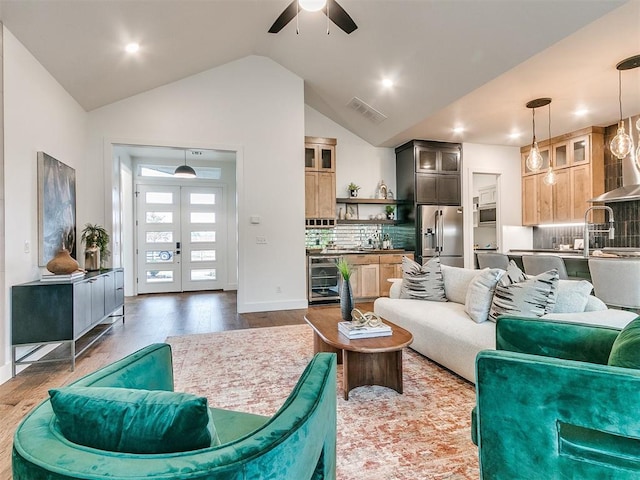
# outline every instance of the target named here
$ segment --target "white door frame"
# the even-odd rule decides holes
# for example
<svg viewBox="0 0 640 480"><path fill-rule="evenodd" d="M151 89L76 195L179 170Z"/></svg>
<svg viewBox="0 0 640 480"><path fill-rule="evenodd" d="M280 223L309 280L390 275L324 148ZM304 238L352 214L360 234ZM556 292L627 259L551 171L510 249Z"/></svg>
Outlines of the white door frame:
<svg viewBox="0 0 640 480"><path fill-rule="evenodd" d="M223 150L235 153L235 202L228 202L230 210L227 216L227 248L229 252L228 258L227 279L225 290L237 290L238 305L244 305L244 293L240 286L243 269L243 256L239 248L242 233L238 223L239 213L242 209L244 194L244 177L243 172L244 164L243 147L239 145L215 145L194 141L187 142L181 141L160 142L156 139L137 139L116 137L104 138L103 147L105 188L104 195L104 211L105 225L110 226L113 232L121 232L112 237L112 266L123 267L124 249L128 247L123 244L123 229L134 229L135 225L122 225L123 208L131 208L133 213L133 205L127 206L123 205L123 189L128 187L132 193L136 177L133 171L131 186L121 185L121 161L114 154L114 146L122 145L211 150ZM135 286L135 265L130 265L125 270L125 289L132 295L138 295ZM130 248L135 253L135 240Z"/></svg>

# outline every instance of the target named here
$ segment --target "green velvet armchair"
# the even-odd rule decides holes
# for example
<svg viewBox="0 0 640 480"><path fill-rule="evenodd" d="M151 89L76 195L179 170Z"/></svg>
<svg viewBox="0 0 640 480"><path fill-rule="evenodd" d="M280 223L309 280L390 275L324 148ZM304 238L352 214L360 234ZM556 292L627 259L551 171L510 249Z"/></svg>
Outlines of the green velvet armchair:
<svg viewBox="0 0 640 480"><path fill-rule="evenodd" d="M640 369L640 317L622 329L531 319L500 317L497 324L497 351L480 351L476 361L476 384L477 404L473 414L472 438L478 446L481 478L485 480L640 479Z"/></svg>
<svg viewBox="0 0 640 480"><path fill-rule="evenodd" d="M17 428L14 437L12 462L14 480L108 479L113 480L138 480L154 478L173 479L208 479L223 480L266 479L336 480L336 356L332 353L319 353L310 362L283 406L271 417L217 409L210 409L221 444L195 450L162 454L137 454L106 451L77 444L67 440L61 432L50 400L46 400L32 411ZM84 377L72 385L79 387L114 387L140 390L173 391L173 380L171 350L168 344L154 344Z"/></svg>

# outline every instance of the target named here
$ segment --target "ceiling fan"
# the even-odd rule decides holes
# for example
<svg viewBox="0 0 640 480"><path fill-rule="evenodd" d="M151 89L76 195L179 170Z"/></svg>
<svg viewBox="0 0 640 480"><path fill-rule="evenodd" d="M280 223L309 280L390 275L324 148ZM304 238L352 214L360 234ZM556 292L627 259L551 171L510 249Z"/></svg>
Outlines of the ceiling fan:
<svg viewBox="0 0 640 480"><path fill-rule="evenodd" d="M306 8L305 4L310 0L293 0L285 9L276 20L269 30L269 33L277 33L285 27L290 21L296 17L301 9L315 11L322 10L325 15L347 34L351 33L358 28L354 21L344 9L338 4L336 0L332 0L320 1L321 7L316 7L315 10L311 8ZM315 0L310 3L319 3Z"/></svg>

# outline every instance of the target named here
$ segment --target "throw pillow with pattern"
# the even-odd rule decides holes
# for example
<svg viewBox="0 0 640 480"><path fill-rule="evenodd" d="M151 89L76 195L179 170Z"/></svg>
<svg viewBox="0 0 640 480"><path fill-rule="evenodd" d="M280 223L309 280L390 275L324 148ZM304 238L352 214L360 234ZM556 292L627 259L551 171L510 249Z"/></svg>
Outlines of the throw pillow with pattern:
<svg viewBox="0 0 640 480"><path fill-rule="evenodd" d="M400 298L446 302L447 300L445 293L444 282L439 258L436 257L431 259L422 265L404 256L402 262L403 274L403 278Z"/></svg>
<svg viewBox="0 0 640 480"><path fill-rule="evenodd" d="M555 304L555 296L559 279L558 272L555 268L526 280L505 285L510 279L503 280L506 275L502 277L496 286L489 315L489 319L495 322L499 315L509 315L527 317L540 317L545 314L552 312Z"/></svg>

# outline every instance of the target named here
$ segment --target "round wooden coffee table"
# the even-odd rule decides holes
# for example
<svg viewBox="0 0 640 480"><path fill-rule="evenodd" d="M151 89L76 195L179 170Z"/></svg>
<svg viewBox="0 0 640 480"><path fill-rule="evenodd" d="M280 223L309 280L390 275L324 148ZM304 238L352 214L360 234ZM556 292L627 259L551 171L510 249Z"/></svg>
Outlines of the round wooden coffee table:
<svg viewBox="0 0 640 480"><path fill-rule="evenodd" d="M343 381L344 397L347 401L350 390L360 386L369 385L378 385L391 388L399 393L403 394L402 369L402 349L412 343L413 337L410 332L388 321L383 319L384 323L392 328L392 336L357 339L350 339L339 333L337 323L342 321L340 308L329 308L315 309L305 314L305 321L314 329L314 353L323 352L333 352L337 354L338 363L343 363Z"/></svg>

